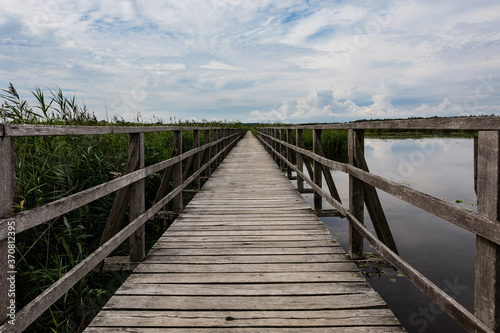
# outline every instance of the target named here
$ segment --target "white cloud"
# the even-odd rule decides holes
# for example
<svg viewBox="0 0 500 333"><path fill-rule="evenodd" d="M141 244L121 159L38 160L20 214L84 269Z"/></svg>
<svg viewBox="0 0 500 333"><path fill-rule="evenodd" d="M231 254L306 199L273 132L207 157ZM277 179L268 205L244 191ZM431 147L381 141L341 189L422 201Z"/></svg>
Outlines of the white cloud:
<svg viewBox="0 0 500 333"><path fill-rule="evenodd" d="M244 71L245 69L238 67L233 66L217 61L210 61L209 64L199 66L199 67L204 69L219 70L240 71Z"/></svg>

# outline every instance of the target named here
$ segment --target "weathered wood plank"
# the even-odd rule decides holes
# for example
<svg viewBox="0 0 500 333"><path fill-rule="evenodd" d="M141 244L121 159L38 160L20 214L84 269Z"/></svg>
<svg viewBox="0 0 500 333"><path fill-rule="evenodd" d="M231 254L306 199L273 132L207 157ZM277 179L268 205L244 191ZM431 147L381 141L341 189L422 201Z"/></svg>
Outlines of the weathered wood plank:
<svg viewBox="0 0 500 333"><path fill-rule="evenodd" d="M116 134L144 133L172 131L177 130L181 130L206 129L206 127L167 126L84 126L62 125L39 125L17 124L5 124L3 130L3 136L10 137L41 136L79 135L93 135ZM214 130L219 129L216 127L211 128Z"/></svg>
<svg viewBox="0 0 500 333"><path fill-rule="evenodd" d="M254 327L263 327L267 328L274 327L332 327L351 326L355 325L362 326L374 325L383 326L394 326L399 324L388 309L363 309L361 310L335 310L313 311L212 311L187 312L181 311L103 311L96 319L92 326L109 326L126 327L130 326L155 327L242 327L250 325Z"/></svg>
<svg viewBox="0 0 500 333"><path fill-rule="evenodd" d="M195 256L200 255L214 256L225 255L242 255L246 256L257 255L296 255L319 254L340 254L344 255L345 253L340 246L332 247L323 246L325 247L254 247L246 246L242 248L237 245L225 244L228 246L218 247L208 247L211 246L201 243L193 243L192 247L177 245L180 248L166 248L166 246L177 246L166 242L164 246L156 244L149 253L150 256L159 255L182 256L187 255Z"/></svg>
<svg viewBox="0 0 500 333"><path fill-rule="evenodd" d="M345 254L312 254L308 255L277 254L255 255L202 255L174 255L164 250L163 253L149 254L146 263L180 264L178 263L191 264L252 264L275 263L309 263L307 262L317 263L350 262Z"/></svg>
<svg viewBox="0 0 500 333"><path fill-rule="evenodd" d="M171 230L169 229L166 235L170 237L191 236L195 235L199 237L204 236L261 236L259 235L268 236L305 235L325 235L329 237L332 235L326 230L315 230L311 229L307 230L252 230L248 231L242 230L197 230L195 234L193 231L187 231Z"/></svg>
<svg viewBox="0 0 500 333"><path fill-rule="evenodd" d="M9 216L12 214L13 202L15 196L16 186L15 157L15 152L14 141L9 138L0 138L0 217ZM0 324L6 320L9 312L10 300L8 296L9 294L10 284L8 278L12 271L15 271L15 251L13 247L9 252L9 239L0 239ZM14 243L15 237L16 223L8 223L6 230L10 237L11 248ZM9 259L13 260L9 264ZM12 297L11 299L16 300Z"/></svg>
<svg viewBox="0 0 500 333"><path fill-rule="evenodd" d="M364 187L363 182L353 176L349 176L349 210L361 224L363 223L364 215ZM364 150L364 133L361 129L356 131L351 129L348 132L348 145L349 165L359 167L355 158L357 149ZM349 224L349 254L352 259L359 259L364 256L363 245L364 241L363 238L357 230L352 224Z"/></svg>
<svg viewBox="0 0 500 333"><path fill-rule="evenodd" d="M305 295L327 295L350 294L371 294L375 293L368 283L351 282L309 283L282 283L260 284L238 284L236 289L233 284L171 284L167 283L161 284L124 284L116 291L115 295L174 296L269 296L283 296L290 295L294 296Z"/></svg>
<svg viewBox="0 0 500 333"><path fill-rule="evenodd" d="M262 333L262 328L245 327L215 328L158 328L136 327L120 328L94 327L90 327L84 332L95 333L180 333ZM298 328L290 327L265 327L265 333L303 333L307 332L322 333L399 333L406 332L401 326L370 326L348 327L326 327L307 326Z"/></svg>
<svg viewBox="0 0 500 333"><path fill-rule="evenodd" d="M133 222L138 217L145 212L145 182L143 178L130 186L129 223ZM145 164L144 148L144 133L140 133L136 134L129 134L129 160L137 159L136 169L133 171L144 168ZM130 246L130 261L140 261L144 259L145 255L145 225L141 225L135 233L131 235L129 240ZM101 240L101 245L104 244Z"/></svg>
<svg viewBox="0 0 500 333"><path fill-rule="evenodd" d="M311 272L355 272L359 270L353 262L326 263L294 263L250 264L212 264L208 263L204 264L175 264L153 263L145 262L136 268L134 272L141 273L222 273L226 272L231 273L276 272L300 272L304 271Z"/></svg>
<svg viewBox="0 0 500 333"><path fill-rule="evenodd" d="M304 296L213 296L209 297L197 296L128 296L116 295L112 297L104 307L104 309L121 309L178 310L295 310L299 309L318 310L352 309L385 307L385 303L376 292L368 294L326 295Z"/></svg>
<svg viewBox="0 0 500 333"><path fill-rule="evenodd" d="M475 281L474 314L496 332L500 331L500 245L494 243L480 236L476 236L476 245ZM478 213L494 221L499 225L500 211L500 131L488 132L480 131L478 138L478 156L477 161L478 165L477 178L477 207Z"/></svg>

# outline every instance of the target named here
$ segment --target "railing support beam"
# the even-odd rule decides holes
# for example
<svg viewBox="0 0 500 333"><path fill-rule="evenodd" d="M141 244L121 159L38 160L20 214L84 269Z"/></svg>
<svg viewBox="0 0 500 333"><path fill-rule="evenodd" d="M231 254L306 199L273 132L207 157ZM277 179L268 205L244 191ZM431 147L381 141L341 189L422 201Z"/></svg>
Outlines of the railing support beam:
<svg viewBox="0 0 500 333"><path fill-rule="evenodd" d="M364 223L364 189L363 182L353 176L349 176L349 210L352 214L360 223ZM364 130L359 130L349 129L348 134L348 151L349 165L359 167L356 162L355 158L357 149L364 150ZM364 256L363 245L363 237L351 223L349 226L349 254L352 259L359 259Z"/></svg>
<svg viewBox="0 0 500 333"><path fill-rule="evenodd" d="M173 174L172 183L173 189L174 189L181 185L182 181L183 174L182 169L182 160L172 166L173 170ZM182 153L182 130L173 131L173 147L174 151L178 151ZM173 198L173 211L180 212L183 210L183 197L182 191Z"/></svg>
<svg viewBox="0 0 500 333"><path fill-rule="evenodd" d="M487 325L496 332L500 332L500 246L480 236L476 236L475 292L474 305L475 315ZM499 221L500 215L500 132L496 131L480 131L478 136L477 179L477 209L478 213L494 221Z"/></svg>
<svg viewBox="0 0 500 333"><path fill-rule="evenodd" d="M142 179L131 185L131 189L129 207L129 221L132 222L145 211L145 183L144 179ZM134 171L142 169L145 167L144 151L144 133L134 133L129 135L129 160L137 160L138 162ZM130 261L133 262L142 261L145 256L145 225L141 225L135 233L131 235L129 239L130 243Z"/></svg>
<svg viewBox="0 0 500 333"><path fill-rule="evenodd" d="M296 129L296 146L299 148L304 148L303 145L303 130L301 129ZM304 165L302 153L301 154L297 152L296 155L296 159L297 167L300 172L303 172L303 163ZM304 192L304 179L297 174L297 186L298 190L300 193Z"/></svg>
<svg viewBox="0 0 500 333"><path fill-rule="evenodd" d="M318 161L313 161L313 182L321 188L322 186L322 166ZM322 133L320 129L313 129L313 153L318 154L321 148L321 135ZM322 210L322 198L319 193L315 191L314 194L314 209L316 213L321 212Z"/></svg>

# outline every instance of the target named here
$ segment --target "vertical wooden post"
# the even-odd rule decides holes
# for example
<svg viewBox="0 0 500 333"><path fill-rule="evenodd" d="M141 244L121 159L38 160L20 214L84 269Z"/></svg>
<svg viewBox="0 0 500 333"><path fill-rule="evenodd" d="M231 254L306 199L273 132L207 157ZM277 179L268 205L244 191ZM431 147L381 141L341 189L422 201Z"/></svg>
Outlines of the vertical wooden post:
<svg viewBox="0 0 500 333"><path fill-rule="evenodd" d="M303 130L301 129L296 129L296 146L299 148L303 148ZM298 153L296 155L296 159L297 167L299 171L303 172L303 159L302 154ZM297 187L299 192L302 193L304 190L304 179L297 175Z"/></svg>
<svg viewBox="0 0 500 333"><path fill-rule="evenodd" d="M313 161L313 167L314 171L313 174L313 178L314 183L320 187L322 187L322 168L321 164L316 161ZM313 129L313 153L318 154L321 148L321 129ZM320 194L315 191L314 194L314 209L317 213L322 211L322 198Z"/></svg>
<svg viewBox="0 0 500 333"><path fill-rule="evenodd" d="M221 152L222 151L223 145L222 141L218 143L217 153ZM222 129L218 129L218 139L222 139L223 137L223 131ZM218 157L217 161L217 165L218 167L222 160L222 154Z"/></svg>
<svg viewBox="0 0 500 333"><path fill-rule="evenodd" d="M172 181L173 189L177 188L182 182L183 173L182 170L182 161L181 161L173 165L173 176ZM173 130L173 149L178 151L182 154L182 130ZM183 209L183 196L181 191L178 195L173 198L173 210L180 213Z"/></svg>
<svg viewBox="0 0 500 333"><path fill-rule="evenodd" d="M223 134L225 138L223 145L223 149L227 147L228 147L229 143L229 139L228 138L229 134L229 130L228 128L224 128L223 130ZM229 149L226 149L223 155L224 156L223 159L228 155L229 151Z"/></svg>
<svg viewBox="0 0 500 333"><path fill-rule="evenodd" d="M475 311L475 315L487 325L495 332L500 332L500 246L480 236L476 236L475 293L474 303ZM480 131L478 137L477 178L477 209L478 213L498 223L500 215L500 132L496 131Z"/></svg>
<svg viewBox="0 0 500 333"><path fill-rule="evenodd" d="M213 141L211 142L214 142L218 140L218 131L217 129L213 129L212 132ZM217 153L218 145L216 144L212 147L211 152L212 150L211 157L217 156L216 155ZM213 172L217 167L217 162L215 159L211 167L212 170L210 171Z"/></svg>
<svg viewBox="0 0 500 333"><path fill-rule="evenodd" d="M145 211L145 182L143 178L131 185L131 192L129 204L129 221L131 222ZM133 262L142 261L145 256L145 226L143 225L133 234L129 237L130 247L130 261ZM129 136L129 160L134 160L133 154L138 155L134 157L139 161L135 171L144 168L145 164L144 159L144 133L131 133Z"/></svg>
<svg viewBox="0 0 500 333"><path fill-rule="evenodd" d="M4 217L12 214L12 210L16 187L15 160L15 152L14 141L9 137L0 138L0 217ZM10 282L6 279L12 275L7 272L15 271L15 266L8 262L9 246L8 238L0 240L0 324L4 322L8 317L10 302L16 299L8 296L9 292Z"/></svg>
<svg viewBox="0 0 500 333"><path fill-rule="evenodd" d="M289 162L293 163L293 158L292 149L287 147L287 158ZM287 143L292 144L292 129L287 129ZM289 179L292 179L292 171L291 167L287 165L287 175Z"/></svg>
<svg viewBox="0 0 500 333"><path fill-rule="evenodd" d="M364 189L363 182L352 176L349 176L349 209L356 219L362 223L364 223ZM357 130L349 129L348 136L348 156L350 165L357 166L355 157L359 142L359 148L363 151L364 149L364 130ZM352 259L358 259L363 257L363 237L350 223L349 228L349 254Z"/></svg>
<svg viewBox="0 0 500 333"><path fill-rule="evenodd" d="M199 135L200 131L196 129L197 130L193 130L193 149L200 147L200 137ZM200 153L196 153L193 157L193 173L196 172L200 169ZM200 180L200 176L197 176L194 180L193 184L195 189L198 190L200 189L200 184L201 184Z"/></svg>
<svg viewBox="0 0 500 333"><path fill-rule="evenodd" d="M211 142L210 133L210 129L208 129L204 131L205 135L205 144L209 144ZM207 163L210 161L211 157L211 150L213 150L209 147L206 151L206 159L205 163ZM209 164L205 170L205 175L206 177L210 177L211 173L211 165Z"/></svg>
<svg viewBox="0 0 500 333"><path fill-rule="evenodd" d="M277 144L275 140L273 140L277 138L277 131L275 128L271 129L272 133L272 135L271 133L273 139L272 144L273 149L276 151L278 151L277 148ZM278 158L276 154L274 154L274 159L277 164L278 162Z"/></svg>

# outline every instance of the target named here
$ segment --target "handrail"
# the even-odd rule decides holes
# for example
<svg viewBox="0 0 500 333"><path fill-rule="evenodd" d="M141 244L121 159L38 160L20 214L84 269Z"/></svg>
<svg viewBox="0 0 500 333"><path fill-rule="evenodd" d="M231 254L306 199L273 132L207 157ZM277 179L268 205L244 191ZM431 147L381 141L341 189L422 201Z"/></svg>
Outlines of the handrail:
<svg viewBox="0 0 500 333"><path fill-rule="evenodd" d="M281 126L271 126L266 128L281 129L320 129L324 130L331 129L353 129L370 130L375 129L398 130L458 130L475 131L500 130L500 116L482 116L480 117L464 117L436 118L413 119L395 120L365 121L345 123L321 124L310 125L306 124Z"/></svg>
<svg viewBox="0 0 500 333"><path fill-rule="evenodd" d="M45 136L83 135L123 134L161 132L169 131L190 130L207 130L205 129L218 130L224 127L211 127L189 126L103 126L87 126L65 125L42 125L20 124L0 124L0 137L22 137Z"/></svg>
<svg viewBox="0 0 500 333"><path fill-rule="evenodd" d="M223 159L240 138L241 134L239 129L212 127L172 127L168 126L146 127L134 127L129 130L125 127L101 126L102 131L93 131L94 127L79 128L74 126L65 130L66 126L24 125L4 125L4 139L0 138L0 152L7 152L0 164L0 177L16 179L13 164L13 141L9 138L20 136L23 132L25 136L46 135L85 135L119 133L129 133L129 146L139 143L139 147L129 150L129 162L144 160L144 140L130 140L138 135L142 136L144 132L163 130L173 131L175 137L178 141L178 150L182 151L181 131L193 130L195 141L195 148L148 167L143 167L110 181L39 207L11 216L6 212L0 220L0 246L7 248L6 238L41 224L116 191L121 191L131 186L137 186L148 176L171 167L174 187L168 194L164 195L149 209L135 207L129 224L112 235L93 252L33 300L16 314L15 327L6 321L0 327L0 332L20 332L25 329L91 270L95 268L125 240L134 237L144 237L144 224L169 202L173 200L182 207L182 191L190 184L196 181L202 173L206 173ZM188 169L183 176L182 163L188 159L188 167L194 165L193 173L185 179ZM8 271L13 271L0 262L0 279L6 280ZM132 200L144 200L144 186L141 193L135 193L136 197L130 198L132 211ZM139 249L130 248L132 258L132 252L140 253L144 251L144 242L138 242ZM199 130L205 131L205 145L199 146ZM2 309L0 322L7 318L7 313ZM6 290L0 290L3 299L7 294ZM13 204L10 200L10 208L2 210L9 213ZM6 192L11 190L10 184L5 184ZM215 141L209 142L211 130ZM14 232L8 227L12 225L16 226ZM203 164L199 165L202 156Z"/></svg>
<svg viewBox="0 0 500 333"><path fill-rule="evenodd" d="M279 164L284 163L287 168L296 172L298 181L305 181L311 186L316 196L324 199L348 219L352 234L349 240L350 256L356 259L362 251L362 239L366 238L371 245L391 264L400 271L416 286L468 331L475 332L500 332L498 314L500 310L498 270L495 256L500 256L500 224L497 219L499 215L485 214L481 207L486 205L481 199L488 201L497 200L498 196L490 198L484 195L480 199L479 190L486 192L485 182L499 190L498 177L492 177L491 172L498 172L499 168L483 167L478 173L478 214L458 208L442 200L375 175L362 167L364 160L362 146L364 129L431 129L430 120L438 123L431 128L440 129L479 130L479 157L498 164L498 160L500 141L500 117L482 117L480 118L445 118L381 122L319 125L296 125L288 127L262 127L257 129L257 137ZM363 195L359 196L354 195L360 188L363 192L363 185L366 196L366 186L373 186L476 234L479 242L485 242L485 248L478 247L476 255L476 281L475 316L400 257L397 252L371 233L363 224ZM318 147L322 129L349 129L349 150L350 160L348 164L330 160L320 155ZM333 195L322 188L321 181L321 167L326 167L346 173L356 181L350 182L350 207L343 206ZM302 130L313 129L314 152L302 148ZM305 156L314 162L314 171L309 178L297 162L306 161ZM478 285L478 273L488 270L492 286ZM291 141L291 128L297 130L297 142L294 146ZM315 210L321 210L321 206L316 207L317 200L315 200ZM480 184L480 178L487 181ZM366 201L367 208L372 203ZM286 140L282 135L288 133ZM487 293L482 289L488 289Z"/></svg>

